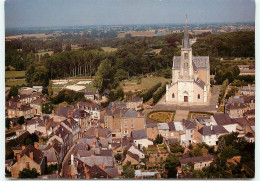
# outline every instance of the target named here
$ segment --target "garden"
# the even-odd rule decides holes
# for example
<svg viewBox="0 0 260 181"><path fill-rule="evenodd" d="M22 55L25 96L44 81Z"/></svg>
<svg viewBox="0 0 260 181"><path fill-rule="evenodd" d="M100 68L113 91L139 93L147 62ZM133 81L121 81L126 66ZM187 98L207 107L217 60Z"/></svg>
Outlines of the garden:
<svg viewBox="0 0 260 181"><path fill-rule="evenodd" d="M172 122L174 118L175 112L176 111L154 111L156 112L152 112L147 116L151 119L155 120L159 122Z"/></svg>

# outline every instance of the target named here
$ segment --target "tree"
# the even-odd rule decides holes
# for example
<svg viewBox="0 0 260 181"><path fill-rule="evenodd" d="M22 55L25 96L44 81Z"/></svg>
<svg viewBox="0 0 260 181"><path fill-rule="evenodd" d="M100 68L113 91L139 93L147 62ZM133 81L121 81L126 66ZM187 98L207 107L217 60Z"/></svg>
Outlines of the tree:
<svg viewBox="0 0 260 181"><path fill-rule="evenodd" d="M183 153L184 152L184 148L181 146L179 142L175 142L177 143L170 143L169 146L172 153L179 153L179 152Z"/></svg>
<svg viewBox="0 0 260 181"><path fill-rule="evenodd" d="M19 172L19 178L38 178L36 177L40 175L38 174L36 169L34 168L33 167L31 171L29 168L24 168L23 170Z"/></svg>
<svg viewBox="0 0 260 181"><path fill-rule="evenodd" d="M123 170L122 174L124 177L125 178L134 178L135 176L135 172L134 167L133 169L130 161L129 161L123 166Z"/></svg>
<svg viewBox="0 0 260 181"><path fill-rule="evenodd" d="M158 134L155 140L154 139L154 144L162 144L163 142L163 138L161 134Z"/></svg>
<svg viewBox="0 0 260 181"><path fill-rule="evenodd" d="M10 89L7 99L8 100L13 96L14 97L18 95L18 87L16 86L12 86Z"/></svg>
<svg viewBox="0 0 260 181"><path fill-rule="evenodd" d="M22 117L19 117L18 122L18 124L22 125L22 123L23 125L25 121L24 116L20 116Z"/></svg>
<svg viewBox="0 0 260 181"><path fill-rule="evenodd" d="M5 127L8 129L10 129L10 125L11 119L10 118L6 118L5 121Z"/></svg>
<svg viewBox="0 0 260 181"><path fill-rule="evenodd" d="M25 76L26 82L29 83L30 86L35 85L40 85L45 87L48 86L49 82L49 74L47 68L45 66L37 64L32 64L26 71Z"/></svg>
<svg viewBox="0 0 260 181"><path fill-rule="evenodd" d="M115 155L115 159L118 161L121 161L122 157L122 155L118 153L118 154Z"/></svg>
<svg viewBox="0 0 260 181"><path fill-rule="evenodd" d="M181 165L180 164L179 160L180 158L172 154L169 154L166 159L165 168L168 172L167 173L167 177L170 178L176 178L177 174L177 167Z"/></svg>
<svg viewBox="0 0 260 181"><path fill-rule="evenodd" d="M29 145L29 144L33 145L35 141L36 142L39 142L39 137L34 133L29 135L25 138L24 143L24 145Z"/></svg>

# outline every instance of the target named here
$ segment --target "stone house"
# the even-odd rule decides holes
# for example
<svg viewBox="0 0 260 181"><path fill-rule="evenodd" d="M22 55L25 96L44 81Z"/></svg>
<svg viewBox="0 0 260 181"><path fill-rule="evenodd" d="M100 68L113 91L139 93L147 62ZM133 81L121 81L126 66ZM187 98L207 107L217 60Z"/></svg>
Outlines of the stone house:
<svg viewBox="0 0 260 181"><path fill-rule="evenodd" d="M84 94L84 96L86 99L93 100L95 99L95 94L91 91L86 91Z"/></svg>
<svg viewBox="0 0 260 181"><path fill-rule="evenodd" d="M253 109L246 111L244 114L244 115L247 119L250 118L255 118L255 109Z"/></svg>
<svg viewBox="0 0 260 181"><path fill-rule="evenodd" d="M10 118L17 118L22 116L26 119L32 118L34 116L32 107L31 106L27 104L23 104L20 102L16 102L8 101L7 105L6 103L6 107L7 117Z"/></svg>
<svg viewBox="0 0 260 181"><path fill-rule="evenodd" d="M135 130L144 130L146 127L146 120L145 116L138 112L133 109L129 109L125 111L120 118L121 126L121 134L126 136L130 137L132 131Z"/></svg>
<svg viewBox="0 0 260 181"><path fill-rule="evenodd" d="M92 120L96 120L96 121L100 119L101 117L101 115L102 107L97 104L88 102L80 102L75 105L73 106L78 109L83 110L90 114Z"/></svg>
<svg viewBox="0 0 260 181"><path fill-rule="evenodd" d="M155 140L158 134L159 134L158 127L156 123L152 124L147 124L146 126L146 130L148 139L153 140Z"/></svg>
<svg viewBox="0 0 260 181"><path fill-rule="evenodd" d="M169 133L169 127L167 123L158 123L158 131L160 135L161 135L166 139L168 139Z"/></svg>
<svg viewBox="0 0 260 181"><path fill-rule="evenodd" d="M230 117L234 118L235 117L243 117L243 114L248 110L250 109L244 104L242 103L232 103L230 104L225 105L225 109L226 113L227 113L231 116Z"/></svg>
<svg viewBox="0 0 260 181"><path fill-rule="evenodd" d="M131 162L132 163L130 164L138 167L140 163L140 161L141 161L139 156L138 155L133 153L129 151L128 151L125 157L122 162L123 167L127 162Z"/></svg>
<svg viewBox="0 0 260 181"><path fill-rule="evenodd" d="M182 169L190 162L194 164L194 170L201 170L206 167L210 166L210 164L217 158L213 155L208 154L208 155L193 157L183 158L183 156L180 160L181 165Z"/></svg>
<svg viewBox="0 0 260 181"><path fill-rule="evenodd" d="M212 116L211 117L212 121L213 119L214 124L211 125L222 125L229 133L236 132L237 124L238 123L234 122L227 113L218 113L220 114L216 114Z"/></svg>
<svg viewBox="0 0 260 181"><path fill-rule="evenodd" d="M72 140L73 142L78 139L80 138L80 129L81 129L79 124L80 123L76 121L71 117L68 118L60 123L63 126L72 134Z"/></svg>
<svg viewBox="0 0 260 181"><path fill-rule="evenodd" d="M44 155L44 153L38 149L31 145L29 145L25 148L19 153L16 154L16 159L14 164L12 165L11 170L12 178L18 178L19 176L19 172L23 170L24 168L28 168L30 169L35 168L40 175L44 174L45 173L46 163Z"/></svg>

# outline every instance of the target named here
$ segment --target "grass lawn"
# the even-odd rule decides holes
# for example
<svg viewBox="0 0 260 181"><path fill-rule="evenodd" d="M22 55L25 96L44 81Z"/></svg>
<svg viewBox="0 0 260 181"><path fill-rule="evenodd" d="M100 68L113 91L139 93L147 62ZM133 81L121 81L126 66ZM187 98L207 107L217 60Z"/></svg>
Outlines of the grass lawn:
<svg viewBox="0 0 260 181"><path fill-rule="evenodd" d="M22 86L23 84L26 85L27 85L26 81L23 79L19 79L21 80L18 79L16 80L7 80L5 84L6 87L18 86Z"/></svg>
<svg viewBox="0 0 260 181"><path fill-rule="evenodd" d="M200 112L190 111L188 117L189 118L194 118L204 116L209 116L213 115L213 113L207 112Z"/></svg>
<svg viewBox="0 0 260 181"><path fill-rule="evenodd" d="M163 77L149 77L145 78L142 78L141 80L141 84L137 84L137 79L133 79L130 81L126 80L128 81L122 81L121 84L124 90L124 92L133 91L131 92L139 91L151 88L151 87L160 82L162 82L162 84L167 81L170 82L171 80L172 79L167 79Z"/></svg>
<svg viewBox="0 0 260 181"><path fill-rule="evenodd" d="M117 51L117 48L105 47L100 47L106 52L110 52Z"/></svg>
<svg viewBox="0 0 260 181"><path fill-rule="evenodd" d="M25 71L5 71L5 78L24 78L25 76Z"/></svg>
<svg viewBox="0 0 260 181"><path fill-rule="evenodd" d="M147 116L150 118L159 122L168 122L166 121L172 122L174 117L175 113L174 111L155 111L157 112L152 112Z"/></svg>

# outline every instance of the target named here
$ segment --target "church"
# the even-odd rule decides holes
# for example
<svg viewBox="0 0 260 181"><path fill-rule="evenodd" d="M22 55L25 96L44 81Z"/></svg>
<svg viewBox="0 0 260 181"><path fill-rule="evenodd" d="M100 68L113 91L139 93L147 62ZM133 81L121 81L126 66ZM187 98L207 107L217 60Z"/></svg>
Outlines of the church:
<svg viewBox="0 0 260 181"><path fill-rule="evenodd" d="M179 103L183 103L206 104L208 101L210 94L210 71L209 56L193 56L192 53L191 41L189 38L187 22L187 17L184 29L184 36L182 41L181 56L174 56L173 58L172 75L172 79L171 84L166 84L166 103L172 103L176 104Z"/></svg>

